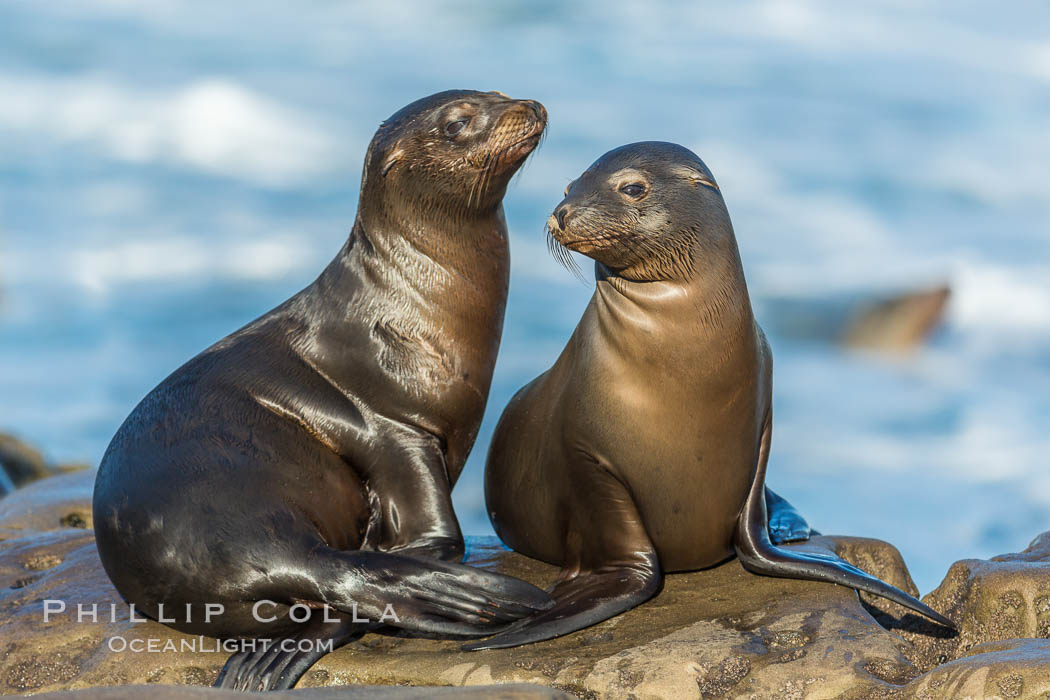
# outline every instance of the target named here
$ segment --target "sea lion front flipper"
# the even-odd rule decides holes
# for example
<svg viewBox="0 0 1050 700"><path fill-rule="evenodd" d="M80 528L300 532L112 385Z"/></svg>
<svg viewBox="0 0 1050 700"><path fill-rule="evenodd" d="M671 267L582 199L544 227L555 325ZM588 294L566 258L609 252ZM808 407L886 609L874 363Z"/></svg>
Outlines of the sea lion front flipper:
<svg viewBox="0 0 1050 700"><path fill-rule="evenodd" d="M954 630L953 622L907 593L838 558L778 548L769 539L764 482L771 441L772 421L771 411L767 416L762 435L756 473L749 493L738 519L734 540L736 552L744 568L753 573L778 577L830 582L861 590L889 599Z"/></svg>
<svg viewBox="0 0 1050 700"><path fill-rule="evenodd" d="M385 433L389 436L384 444L375 448L382 458L375 460L362 476L375 496L373 508L378 507L377 521L366 536L367 540L375 539L375 548L386 552L461 562L465 551L464 540L451 501L451 485L444 454L438 438L422 431L391 421Z"/></svg>
<svg viewBox="0 0 1050 700"><path fill-rule="evenodd" d="M367 625L353 623L352 617L338 614L338 622L324 622L320 620L304 624L302 631L292 636L270 640L268 647L257 642L257 648L246 648L230 656L213 687L250 691L267 691L291 689L313 664L326 654L344 645L366 631ZM287 642L292 642L289 650Z"/></svg>
<svg viewBox="0 0 1050 700"><path fill-rule="evenodd" d="M809 539L811 535L815 534L803 516L785 499L774 492L766 485L765 490L766 505L768 516L768 528L771 541L777 545L791 542L804 541Z"/></svg>
<svg viewBox="0 0 1050 700"><path fill-rule="evenodd" d="M558 583L549 591L556 602L550 609L515 622L495 636L462 646L467 651L513 647L554 638L591 626L637 606L656 595L662 586L663 577L656 552L629 492L611 472L596 464L591 464L574 490L573 513L579 517L570 525L566 543L576 551L569 553Z"/></svg>

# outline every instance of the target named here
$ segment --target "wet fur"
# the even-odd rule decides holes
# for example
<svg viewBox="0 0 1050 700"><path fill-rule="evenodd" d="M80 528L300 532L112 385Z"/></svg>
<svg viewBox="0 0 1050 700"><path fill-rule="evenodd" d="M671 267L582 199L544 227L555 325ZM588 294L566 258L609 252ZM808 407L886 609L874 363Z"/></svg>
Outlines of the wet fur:
<svg viewBox="0 0 1050 700"><path fill-rule="evenodd" d="M835 558L781 549L770 539L768 507L777 508L778 532L790 531L790 539L806 538L809 528L789 504L764 487L772 424L772 354L753 316L733 228L716 182L696 155L675 143L645 142L617 148L602 157L570 185L547 225L558 257L563 249L581 252L595 260L597 291L556 364L518 392L504 411L494 434L486 467L486 503L496 532L514 550L563 567L553 592L555 607L518 622L490 639L469 644L466 649L503 648L548 639L582 629L644 602L658 592L664 572L695 570L715 565L735 553L747 570L767 575L835 582L889 598L948 626L952 623L911 596Z"/></svg>
<svg viewBox="0 0 1050 700"><path fill-rule="evenodd" d="M157 617L160 604L170 604L165 616L187 604L223 603L227 612L209 625L198 617L168 624L185 632L215 636L329 639L340 645L370 627L351 621L352 606L375 621L386 603L396 604L402 627L418 633L471 636L547 606L546 595L526 583L462 566L463 540L449 496L471 448L484 411L501 334L509 276L507 232L501 202L508 181L538 140L547 116L538 103L471 91L450 91L419 100L398 112L380 128L366 155L358 214L346 244L315 282L284 303L193 358L148 394L121 426L103 457L94 492L94 520L100 558L115 587L140 612ZM291 688L317 655L232 656L218 682L225 687L264 689ZM333 607L338 625L292 624L285 613L296 602ZM262 599L276 601L281 621L269 625L252 618L251 603ZM468 110L473 115L461 134L441 136L451 117Z"/></svg>

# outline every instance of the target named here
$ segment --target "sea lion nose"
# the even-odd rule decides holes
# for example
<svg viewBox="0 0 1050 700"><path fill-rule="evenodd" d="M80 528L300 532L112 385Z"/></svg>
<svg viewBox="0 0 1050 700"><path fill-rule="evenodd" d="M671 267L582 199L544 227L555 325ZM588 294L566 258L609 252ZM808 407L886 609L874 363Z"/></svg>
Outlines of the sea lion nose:
<svg viewBox="0 0 1050 700"><path fill-rule="evenodd" d="M545 123L547 120L547 112L544 106L536 100L526 100L525 104L530 107L533 113L538 120Z"/></svg>
<svg viewBox="0 0 1050 700"><path fill-rule="evenodd" d="M563 204L555 210L555 218L560 229L564 231L566 219L573 213L573 208L567 204Z"/></svg>

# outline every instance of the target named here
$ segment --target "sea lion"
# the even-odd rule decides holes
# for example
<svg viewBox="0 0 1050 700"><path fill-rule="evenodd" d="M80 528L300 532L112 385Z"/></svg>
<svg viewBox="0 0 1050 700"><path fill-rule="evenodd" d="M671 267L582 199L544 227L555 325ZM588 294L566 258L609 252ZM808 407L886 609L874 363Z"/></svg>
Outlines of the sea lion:
<svg viewBox="0 0 1050 700"><path fill-rule="evenodd" d="M518 552L563 567L552 592L556 606L515 623L490 639L466 645L467 650L510 647L560 636L596 623L643 603L659 591L664 573L711 567L736 554L746 569L759 574L836 582L889 598L948 626L950 621L907 594L838 559L778 548L768 533L767 500L778 509L778 520L796 524L803 538L807 528L786 502L764 488L771 435L771 353L753 316L735 237L719 188L705 164L688 149L671 143L643 142L618 148L603 156L569 186L547 225L556 243L596 260L596 291L572 337L553 367L520 390L505 409L492 440L485 473L486 502L493 526L504 542Z"/></svg>
<svg viewBox="0 0 1050 700"><path fill-rule="evenodd" d="M851 348L872 350L893 353L905 353L915 351L925 342L942 321L951 293L950 287L944 283L935 287L907 292L866 303L855 310L841 339L842 344Z"/></svg>
<svg viewBox="0 0 1050 700"><path fill-rule="evenodd" d="M866 290L854 290L819 296L783 296L764 299L758 302L759 314L768 318L774 325L774 335L809 342L833 343L854 350L902 355L916 351L929 342L942 323L952 293L949 284L939 285L875 295Z"/></svg>
<svg viewBox="0 0 1050 700"><path fill-rule="evenodd" d="M137 610L184 632L227 638L268 638L272 646L244 649L228 660L217 685L247 689L288 689L323 654L379 620L421 633L477 636L551 604L548 595L527 583L460 565L465 545L449 498L482 420L500 339L508 283L509 253L502 199L509 180L537 144L546 126L546 111L538 102L463 90L438 93L408 105L381 125L366 154L357 219L345 245L316 281L278 307L194 357L147 395L120 427L104 455L95 486L93 508L99 555L114 585ZM206 622L204 604L225 606Z"/></svg>

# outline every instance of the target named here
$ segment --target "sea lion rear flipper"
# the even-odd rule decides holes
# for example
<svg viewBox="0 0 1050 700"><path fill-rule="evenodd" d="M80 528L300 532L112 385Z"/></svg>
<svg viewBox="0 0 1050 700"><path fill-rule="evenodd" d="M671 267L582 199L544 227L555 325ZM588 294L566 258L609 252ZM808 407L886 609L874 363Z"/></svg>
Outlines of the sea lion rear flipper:
<svg viewBox="0 0 1050 700"><path fill-rule="evenodd" d="M889 584L836 557L787 550L776 547L769 539L764 482L771 440L772 420L771 414L767 416L762 436L757 469L748 497L738 519L734 540L736 552L744 568L753 573L778 577L831 582L868 592L886 598L922 614L943 625L956 629L953 622L912 596Z"/></svg>
<svg viewBox="0 0 1050 700"><path fill-rule="evenodd" d="M301 632L293 636L270 640L269 647L257 642L255 648L247 647L229 657L213 687L250 691L267 691L291 689L313 664L329 652L344 645L366 631L365 625L353 624L351 616L340 616L340 621L327 623L319 621L304 624Z"/></svg>
<svg viewBox="0 0 1050 700"><path fill-rule="evenodd" d="M651 598L659 587L661 579L658 572L658 565L654 562L657 572L619 566L606 566L599 570L584 573L574 578L559 583L550 591L556 602L554 608L514 623L497 635L484 640L465 645L461 648L467 651L513 647L554 638L591 626L633 608Z"/></svg>
<svg viewBox="0 0 1050 700"><path fill-rule="evenodd" d="M812 530L805 518L785 499L774 492L766 486L765 491L765 497L768 516L768 530L771 541L776 545L792 542L808 540L812 535L819 534Z"/></svg>
<svg viewBox="0 0 1050 700"><path fill-rule="evenodd" d="M481 637L523 617L541 612L554 604L548 594L532 585L509 576L453 563L371 551L341 551L318 545L298 567L289 567L277 593L264 587L248 594L259 600L278 600L329 609L314 615L322 619L305 622L293 635L273 638L270 647L240 652L230 657L217 682L217 687L266 690L291 687L324 654L352 639L355 634L383 625L432 634L463 637ZM264 630L254 636L268 637ZM326 616L337 621L324 621ZM302 584L290 586L289 581Z"/></svg>
<svg viewBox="0 0 1050 700"><path fill-rule="evenodd" d="M511 647L554 638L589 627L635 607L657 594L662 584L662 573L655 549L629 492L611 472L592 462L580 470L582 477L574 490L574 513L579 519L570 524L566 545L578 551L569 555L558 583L550 590L556 604L548 610L520 620L494 636L462 647L468 651Z"/></svg>
<svg viewBox="0 0 1050 700"><path fill-rule="evenodd" d="M465 636L480 636L491 632L494 627L549 609L554 604L548 594L527 582L501 574L454 563L379 552L347 552L323 548L314 556L319 560L313 572L323 588L322 603L373 622L421 632Z"/></svg>

